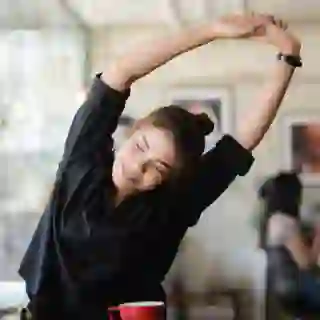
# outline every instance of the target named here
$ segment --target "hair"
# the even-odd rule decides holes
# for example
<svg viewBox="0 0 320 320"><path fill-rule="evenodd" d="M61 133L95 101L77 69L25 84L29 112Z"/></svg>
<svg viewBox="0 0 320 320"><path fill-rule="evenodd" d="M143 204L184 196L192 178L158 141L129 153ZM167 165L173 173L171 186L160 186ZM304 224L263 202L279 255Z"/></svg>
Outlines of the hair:
<svg viewBox="0 0 320 320"><path fill-rule="evenodd" d="M264 201L266 205L267 211L271 213L279 211L297 218L299 217L302 193L302 185L300 180L298 176L295 172L284 172L284 171L266 180L262 185L259 190L259 197Z"/></svg>
<svg viewBox="0 0 320 320"><path fill-rule="evenodd" d="M171 105L169 106L161 107L155 110L145 117L137 121L136 122L133 127L133 132L142 127L147 125L151 125L155 127L169 131L173 136L178 158L177 169L170 179L176 182L183 178L189 178L197 164L205 148L205 137L213 131L214 127L213 120L212 122L206 113L194 114L179 106L175 105Z"/></svg>

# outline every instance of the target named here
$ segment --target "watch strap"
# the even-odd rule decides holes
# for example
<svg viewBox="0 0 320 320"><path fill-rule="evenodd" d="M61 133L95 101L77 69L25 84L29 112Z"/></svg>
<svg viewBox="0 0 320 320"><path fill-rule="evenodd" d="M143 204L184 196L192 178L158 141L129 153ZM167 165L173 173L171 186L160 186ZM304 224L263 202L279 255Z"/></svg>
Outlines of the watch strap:
<svg viewBox="0 0 320 320"><path fill-rule="evenodd" d="M277 58L278 60L283 61L290 65L291 66L296 68L297 67L302 67L302 61L300 56L291 55L287 55L280 53L278 53Z"/></svg>

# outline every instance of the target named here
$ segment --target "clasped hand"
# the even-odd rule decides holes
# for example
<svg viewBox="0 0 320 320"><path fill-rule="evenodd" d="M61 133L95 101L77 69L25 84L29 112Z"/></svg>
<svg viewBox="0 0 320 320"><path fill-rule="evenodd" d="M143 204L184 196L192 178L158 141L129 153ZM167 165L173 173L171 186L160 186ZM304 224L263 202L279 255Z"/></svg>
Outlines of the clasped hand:
<svg viewBox="0 0 320 320"><path fill-rule="evenodd" d="M281 52L291 54L299 54L301 45L300 46L300 41L287 30L288 26L283 20L275 18L274 16L262 14L251 13L249 14L239 14L229 15L221 18L213 24L213 31L218 37L225 38L249 38L255 40L262 41L276 46Z"/></svg>

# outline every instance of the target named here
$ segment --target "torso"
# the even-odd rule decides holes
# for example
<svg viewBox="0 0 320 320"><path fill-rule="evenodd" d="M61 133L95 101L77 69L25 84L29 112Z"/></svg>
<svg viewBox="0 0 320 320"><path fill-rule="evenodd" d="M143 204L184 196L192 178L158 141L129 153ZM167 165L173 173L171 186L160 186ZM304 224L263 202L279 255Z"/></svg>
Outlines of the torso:
<svg viewBox="0 0 320 320"><path fill-rule="evenodd" d="M181 240L187 228L179 219L180 212L172 211L168 202L154 194L141 195L122 202L115 208L113 194L108 176L103 177L102 171L96 168L88 169L85 174L77 174L75 167L66 172L57 188L58 192L51 202L60 212L51 212L46 216L47 232L40 228L36 233L29 252L39 252L38 248L44 244L43 237L50 232L54 234L43 253L37 254L38 266L47 264L49 250L55 253L56 260L53 274L58 277L54 282L63 286L62 291L71 293L79 286L85 288L88 284L91 288L80 293L81 301L89 301L91 296L100 295L100 299L105 303L115 301L130 299L148 294L152 296L154 290L154 299L159 298L159 291L163 296L160 285L174 258ZM66 194L62 194L67 190L68 180L72 177L77 179L77 186ZM44 274L48 274L48 269L40 268L37 273L41 282ZM38 286L34 291L41 290ZM48 285L43 282L44 287Z"/></svg>
<svg viewBox="0 0 320 320"><path fill-rule="evenodd" d="M215 147L202 157L197 176L186 196L181 198L171 193L168 197L153 192L141 195L123 202L115 209L112 199L111 169L113 162L113 144L112 135L130 92L119 92L104 83L97 75L87 99L75 115L66 140L63 158L58 171L55 189L21 264L19 272L26 282L28 293L31 299L45 296L52 300L52 293L65 304L73 303L73 308L81 312L88 307L95 308L105 311L105 306L121 299L139 299L144 296L152 297L151 291L158 295L160 284L171 265L186 230L197 222L202 211L219 197L228 187L237 176L246 174L253 163L253 155L230 136L224 136Z"/></svg>

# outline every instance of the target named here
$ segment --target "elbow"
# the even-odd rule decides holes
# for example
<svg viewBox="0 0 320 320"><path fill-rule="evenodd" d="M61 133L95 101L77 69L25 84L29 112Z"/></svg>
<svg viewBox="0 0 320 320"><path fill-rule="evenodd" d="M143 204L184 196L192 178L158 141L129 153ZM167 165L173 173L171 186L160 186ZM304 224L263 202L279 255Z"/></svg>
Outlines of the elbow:
<svg viewBox="0 0 320 320"><path fill-rule="evenodd" d="M262 138L260 139L255 139L254 137L245 135L239 135L237 138L237 140L242 147L251 152L252 151L257 147L260 142Z"/></svg>
<svg viewBox="0 0 320 320"><path fill-rule="evenodd" d="M261 121L253 119L249 119L246 123L244 123L242 127L241 126L238 135L238 140L241 145L245 148L250 151L253 151L261 142L264 138L270 127L271 123L271 121Z"/></svg>
<svg viewBox="0 0 320 320"><path fill-rule="evenodd" d="M241 144L243 148L247 149L249 151L253 151L259 144L263 138L264 134L259 130L253 130L246 125L246 126L240 129L237 136L237 141Z"/></svg>
<svg viewBox="0 0 320 320"><path fill-rule="evenodd" d="M105 82L113 88L119 90L119 91L123 91L131 87L131 86L137 78L127 68L120 63L113 63L112 65L108 67L107 71L103 73L102 77Z"/></svg>
<svg viewBox="0 0 320 320"><path fill-rule="evenodd" d="M249 151L253 151L261 142L264 138L268 130L269 126L265 127L263 127L253 130L249 128L246 128L239 132L238 136L238 140L241 145L246 149Z"/></svg>

